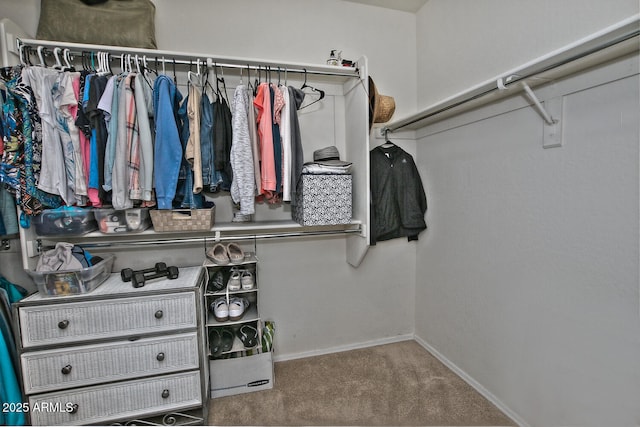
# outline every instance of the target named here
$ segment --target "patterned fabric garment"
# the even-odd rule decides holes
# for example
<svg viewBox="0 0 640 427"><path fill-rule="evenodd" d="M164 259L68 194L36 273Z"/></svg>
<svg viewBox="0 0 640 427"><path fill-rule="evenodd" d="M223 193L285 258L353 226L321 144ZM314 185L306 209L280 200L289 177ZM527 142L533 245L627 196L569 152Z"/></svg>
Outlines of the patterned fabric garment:
<svg viewBox="0 0 640 427"><path fill-rule="evenodd" d="M24 212L28 215L37 215L45 208L56 208L62 204L62 200L59 196L47 193L37 188L37 182L40 170L42 133L40 120L35 99L32 88L24 83L21 73L17 73L6 85L8 89L15 98L15 105L20 112L22 121L23 149L20 156L21 160L19 168L19 183L18 202Z"/></svg>
<svg viewBox="0 0 640 427"><path fill-rule="evenodd" d="M8 86L4 94L4 101L2 106L3 138L3 149L2 160L0 166L0 181L8 185L8 190L15 195L19 188L19 172L18 167L20 163L19 158L20 152L23 148L22 127L22 117L17 107L15 97ZM8 85L15 81L16 76L20 74L15 68L7 69L2 70Z"/></svg>
<svg viewBox="0 0 640 427"><path fill-rule="evenodd" d="M134 84L136 77L136 73L130 73L125 79L125 109L128 149L128 182L129 200L134 199L140 199L142 195L140 183L140 137L138 119L134 91Z"/></svg>

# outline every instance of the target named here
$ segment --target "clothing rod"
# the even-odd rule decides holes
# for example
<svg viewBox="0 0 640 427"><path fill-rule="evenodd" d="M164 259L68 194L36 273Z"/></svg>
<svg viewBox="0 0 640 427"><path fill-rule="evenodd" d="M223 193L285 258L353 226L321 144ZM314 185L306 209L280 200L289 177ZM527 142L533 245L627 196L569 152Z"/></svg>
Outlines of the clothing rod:
<svg viewBox="0 0 640 427"><path fill-rule="evenodd" d="M495 78L448 98L404 119L389 124L383 127L383 132L393 132L410 126L414 129L421 127L420 122L430 119L456 108L508 88L514 83L532 78L546 72L552 71L610 48L617 46L637 51L637 43L627 45L623 43L640 36L640 13L602 30L505 73Z"/></svg>
<svg viewBox="0 0 640 427"><path fill-rule="evenodd" d="M158 60L170 65L175 60L176 64L189 65L197 60L203 63L211 63L219 67L230 68L259 70L284 71L291 73L348 77L359 77L359 71L357 67L344 67L319 64L305 64L286 62L276 62L251 58L229 57L218 57L202 53L192 53L112 46L49 41L44 40L16 38L17 54L23 45L35 48L41 46L52 52L54 48L68 49L74 56L80 56L83 52L107 52L113 55L118 60L122 54L138 55L139 59L146 57L147 62Z"/></svg>
<svg viewBox="0 0 640 427"><path fill-rule="evenodd" d="M335 230L304 232L297 232L249 235L225 236L215 237L217 236L207 236L191 238L182 238L155 240L144 241L116 242L110 242L82 243L81 246L87 248L103 248L134 246L163 245L172 245L194 243L200 244L209 241L234 241L245 240L268 239L288 238L293 237L312 237L338 235L356 233L360 233L361 229L349 229L347 230Z"/></svg>

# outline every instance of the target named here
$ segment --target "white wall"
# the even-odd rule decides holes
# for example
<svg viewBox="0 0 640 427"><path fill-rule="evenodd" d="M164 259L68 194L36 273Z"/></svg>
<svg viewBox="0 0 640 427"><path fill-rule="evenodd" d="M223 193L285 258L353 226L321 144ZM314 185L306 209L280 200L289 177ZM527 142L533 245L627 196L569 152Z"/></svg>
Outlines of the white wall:
<svg viewBox="0 0 640 427"><path fill-rule="evenodd" d="M418 90L418 108L424 108L479 83L487 80L626 18L639 12L640 6L637 0L479 0L429 0L417 14Z"/></svg>
<svg viewBox="0 0 640 427"><path fill-rule="evenodd" d="M345 58L356 59L361 55L369 57L369 70L381 93L394 96L397 104L397 116L414 112L416 101L415 15L335 0L323 1L301 0L215 0L156 0L156 32L159 49L259 58L296 62L324 63L331 49L341 49ZM413 299L415 280L415 242L396 241L378 245L370 250L362 265L356 270L346 263L345 240L340 237L298 240L293 239L259 242L261 305L263 315L276 321L277 358L292 357L403 337L413 333ZM7 17L22 25L27 32L35 35L39 10L39 0L2 0L0 4L0 17ZM160 256L157 251L150 250L144 252L132 251L123 256L118 265L134 259L142 265ZM203 261L202 249L191 251L183 250L169 255L183 263ZM322 126L323 114L314 119L310 113L305 116L307 132ZM309 161L313 151L306 150L306 156ZM362 141L346 141L348 145Z"/></svg>
<svg viewBox="0 0 640 427"><path fill-rule="evenodd" d="M514 104L514 111L493 105L418 131L417 157L430 202L427 218L430 227L417 249L416 335L511 410L522 422L537 426L562 425L640 425L639 218L639 118L638 56L624 62L611 65L540 90L543 97L571 87L585 87L565 96L564 147L546 150L542 148L542 119L531 107L520 108L521 98L504 102ZM476 2L430 0L418 15L419 106L429 105L638 12L637 1L552 1L520 2L485 0ZM581 81L600 81L595 75L616 76L629 76L590 88Z"/></svg>

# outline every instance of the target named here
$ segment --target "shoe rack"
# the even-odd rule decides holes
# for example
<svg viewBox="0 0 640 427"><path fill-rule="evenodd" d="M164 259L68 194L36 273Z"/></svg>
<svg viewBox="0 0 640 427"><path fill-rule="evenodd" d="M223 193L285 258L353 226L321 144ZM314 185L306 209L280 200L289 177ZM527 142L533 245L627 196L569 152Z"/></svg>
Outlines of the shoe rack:
<svg viewBox="0 0 640 427"><path fill-rule="evenodd" d="M235 248L240 247L244 254L242 261L224 263L208 255L204 262L205 277L203 297L206 309L205 334L206 349L210 370L210 387L211 397L217 397L273 387L273 371L271 351L263 352L263 337L262 330L264 323L259 310L258 259L256 255L255 240L250 244L246 241L241 244L234 242ZM249 304L241 313L234 311L233 301L244 300ZM255 378L246 376L248 372L255 372ZM217 305L222 305L221 311L216 311ZM258 386L245 386L260 382ZM255 329L255 339L250 335ZM210 247L206 254L213 253ZM220 246L215 253L220 254ZM235 310L242 306L237 304Z"/></svg>
<svg viewBox="0 0 640 427"><path fill-rule="evenodd" d="M260 317L258 310L258 291L257 268L258 261L255 250L255 243L252 247L233 243L238 247L242 248L244 255L242 261L236 262L220 263L208 257L204 262L206 285L204 295L207 312L206 324L208 355L210 360L233 357L232 353L243 353L261 349ZM219 336L223 337L223 330L233 331L233 344L230 348L214 350L214 344L209 338L217 331ZM254 345L246 346L241 339L240 328L245 325L249 325L257 330L257 339ZM217 317L214 311L214 303L219 300L223 300L226 306L220 312L227 313L223 318ZM235 313L230 306L233 301L242 300L243 298L249 305L239 312L237 306ZM219 244L227 247L227 242Z"/></svg>

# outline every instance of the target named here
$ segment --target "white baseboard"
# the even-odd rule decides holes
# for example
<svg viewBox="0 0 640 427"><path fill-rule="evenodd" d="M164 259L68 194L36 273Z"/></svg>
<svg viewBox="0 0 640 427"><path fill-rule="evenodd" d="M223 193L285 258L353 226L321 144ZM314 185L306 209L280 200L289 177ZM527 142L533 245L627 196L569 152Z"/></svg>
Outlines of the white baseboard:
<svg viewBox="0 0 640 427"><path fill-rule="evenodd" d="M410 340L414 339L414 334L406 334L404 335L399 335L391 337L356 343L346 345L327 348L303 352L297 353L292 353L274 356L274 362L278 362L322 355L370 347L375 346Z"/></svg>
<svg viewBox="0 0 640 427"><path fill-rule="evenodd" d="M506 415L521 427L530 427L528 423L499 399L464 371L439 352L427 342L418 336L414 336L413 339L446 366L450 369Z"/></svg>

